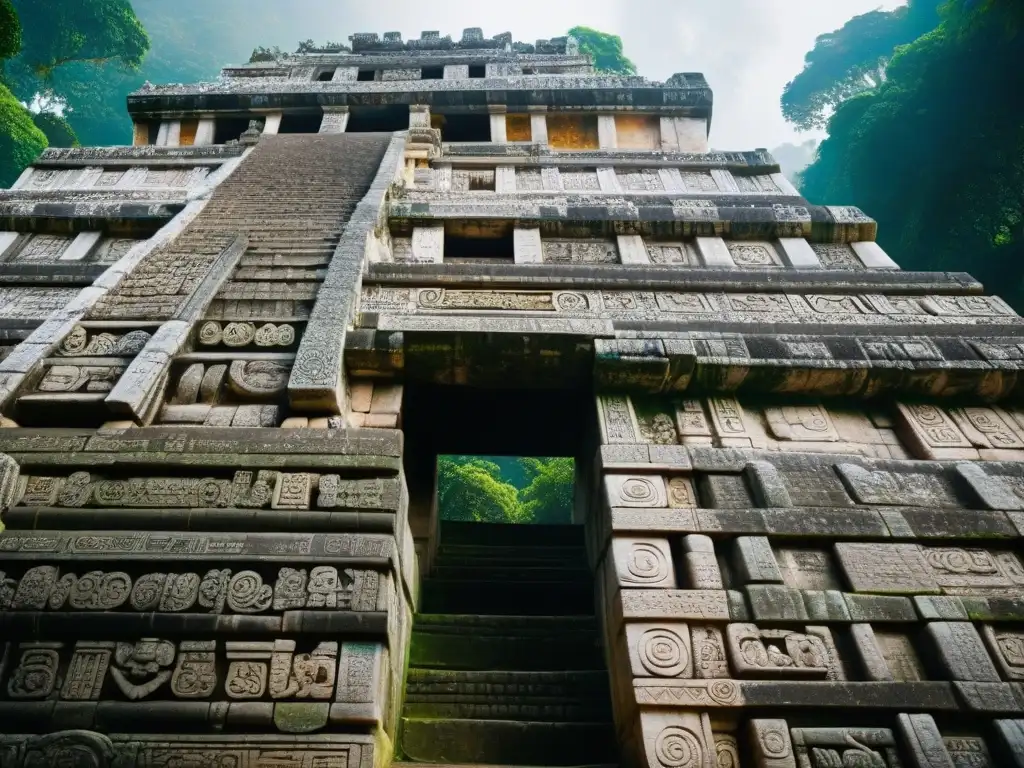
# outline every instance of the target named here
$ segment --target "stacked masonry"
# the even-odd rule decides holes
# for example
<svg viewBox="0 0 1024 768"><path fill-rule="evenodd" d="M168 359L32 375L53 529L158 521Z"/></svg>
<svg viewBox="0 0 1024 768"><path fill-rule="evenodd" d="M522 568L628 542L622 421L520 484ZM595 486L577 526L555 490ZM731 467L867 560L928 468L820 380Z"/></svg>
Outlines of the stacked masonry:
<svg viewBox="0 0 1024 768"><path fill-rule="evenodd" d="M226 69L216 84L150 86L129 98L136 147L47 151L0 200L0 508L0 764L7 768L49 765L387 768L393 761L522 765L620 764L648 768L1024 767L1024 320L965 273L905 273L875 244L876 224L856 207L813 205L798 194L766 151L711 151L707 140L713 95L700 74L678 73L664 83L597 73L571 37L525 44L470 28L460 37L355 34L350 48L319 49ZM574 525L528 528L439 521L435 485L438 454L575 456Z"/></svg>

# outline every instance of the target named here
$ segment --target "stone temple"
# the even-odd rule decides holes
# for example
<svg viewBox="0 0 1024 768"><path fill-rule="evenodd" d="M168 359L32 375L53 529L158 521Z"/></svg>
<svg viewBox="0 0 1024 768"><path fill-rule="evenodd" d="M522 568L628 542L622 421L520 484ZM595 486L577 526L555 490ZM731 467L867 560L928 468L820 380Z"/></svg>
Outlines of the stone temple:
<svg viewBox="0 0 1024 768"><path fill-rule="evenodd" d="M387 768L392 762L652 768L992 768L1024 765L1024 319L966 274L904 272L875 244L876 223L855 207L810 205L766 151L710 151L711 91L701 74L679 73L663 82L597 73L571 37L524 44L469 28L459 37L358 34L341 46L227 68L215 84L148 86L129 98L135 146L47 150L0 199L0 442L4 531L0 536L0 767L21 768ZM574 525L528 526L439 522L435 492L438 455L574 456Z"/></svg>

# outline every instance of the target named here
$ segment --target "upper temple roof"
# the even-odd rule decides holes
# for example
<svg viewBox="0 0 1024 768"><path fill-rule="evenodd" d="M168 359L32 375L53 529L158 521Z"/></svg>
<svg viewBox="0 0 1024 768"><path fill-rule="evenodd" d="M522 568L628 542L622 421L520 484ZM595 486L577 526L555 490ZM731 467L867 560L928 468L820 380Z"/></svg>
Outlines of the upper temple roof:
<svg viewBox="0 0 1024 768"><path fill-rule="evenodd" d="M512 51L519 53L534 53L556 55L577 55L578 45L575 39L570 36L537 41L533 44L514 42L511 33L505 32L486 39L481 28L466 28L457 42L450 36L442 37L438 31L423 31L419 39L403 40L400 32L385 32L382 39L377 33L356 33L350 37L352 53L367 53L409 51L414 52L491 49Z"/></svg>

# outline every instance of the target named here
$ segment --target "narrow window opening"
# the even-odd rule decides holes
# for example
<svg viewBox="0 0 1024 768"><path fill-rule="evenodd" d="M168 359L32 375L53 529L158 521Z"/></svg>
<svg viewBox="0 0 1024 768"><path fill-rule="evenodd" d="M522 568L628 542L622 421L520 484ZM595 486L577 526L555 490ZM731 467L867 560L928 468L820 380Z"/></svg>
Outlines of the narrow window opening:
<svg viewBox="0 0 1024 768"><path fill-rule="evenodd" d="M575 474L574 459L564 457L532 457L443 455L438 457L437 482L439 520L507 524L566 525L572 524Z"/></svg>
<svg viewBox="0 0 1024 768"><path fill-rule="evenodd" d="M199 119L182 119L180 126L179 146L194 146L199 124Z"/></svg>
<svg viewBox="0 0 1024 768"><path fill-rule="evenodd" d="M324 82L329 82L333 80L335 70L326 70L319 73L317 77L317 81Z"/></svg>
<svg viewBox="0 0 1024 768"><path fill-rule="evenodd" d="M427 80L428 79L444 79L444 67L423 67L421 74L421 79Z"/></svg>
<svg viewBox="0 0 1024 768"><path fill-rule="evenodd" d="M157 141L159 133L160 121L151 119L137 122L136 125L137 138L135 143L138 145L155 145Z"/></svg>
<svg viewBox="0 0 1024 768"><path fill-rule="evenodd" d="M486 78L486 65L469 65L469 78Z"/></svg>
<svg viewBox="0 0 1024 768"><path fill-rule="evenodd" d="M506 233L495 236L475 236L458 233L445 232L443 258L444 263L472 263L493 264L497 262L515 263L514 237L511 229Z"/></svg>
<svg viewBox="0 0 1024 768"><path fill-rule="evenodd" d="M311 134L319 132L323 118L323 113L317 113L307 114L299 113L285 113L282 118L278 131L279 134Z"/></svg>
<svg viewBox="0 0 1024 768"><path fill-rule="evenodd" d="M374 81L376 78L376 71L371 69L359 69L357 76L357 81Z"/></svg>
<svg viewBox="0 0 1024 768"><path fill-rule="evenodd" d="M237 140L248 127L249 123L252 118L248 116L242 117L220 117L216 118L214 144L224 144L232 140Z"/></svg>
<svg viewBox="0 0 1024 768"><path fill-rule="evenodd" d="M409 130L409 107L405 105L393 105L382 107L351 107L346 132L350 133L371 132L389 132Z"/></svg>
<svg viewBox="0 0 1024 768"><path fill-rule="evenodd" d="M441 128L443 141L450 142L491 142L490 114L446 114Z"/></svg>

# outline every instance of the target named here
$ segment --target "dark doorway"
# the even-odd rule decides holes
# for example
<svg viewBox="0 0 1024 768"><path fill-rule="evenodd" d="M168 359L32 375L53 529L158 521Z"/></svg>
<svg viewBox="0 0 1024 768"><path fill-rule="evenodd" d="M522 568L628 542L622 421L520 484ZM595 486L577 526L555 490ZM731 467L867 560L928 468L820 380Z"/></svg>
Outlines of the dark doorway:
<svg viewBox="0 0 1024 768"><path fill-rule="evenodd" d="M323 118L323 112L316 113L285 113L282 118L278 131L281 134L315 134L319 132Z"/></svg>
<svg viewBox="0 0 1024 768"><path fill-rule="evenodd" d="M246 115L245 117L217 117L215 123L215 129L214 144L223 144L229 141L238 139L244 131L248 128L250 120L255 119Z"/></svg>
<svg viewBox="0 0 1024 768"><path fill-rule="evenodd" d="M357 81L375 81L376 77L376 70L368 69L360 69L357 74Z"/></svg>
<svg viewBox="0 0 1024 768"><path fill-rule="evenodd" d="M369 132L391 132L408 130L410 118L409 107L405 105L393 105L389 106L367 106L350 108L349 119L346 130L348 133Z"/></svg>
<svg viewBox="0 0 1024 768"><path fill-rule="evenodd" d="M445 263L514 263L514 236L512 231L496 237L474 237L451 233L445 231L443 258Z"/></svg>
<svg viewBox="0 0 1024 768"><path fill-rule="evenodd" d="M439 535L433 552L418 551L421 563L428 562L412 634L400 739L405 759L418 762L561 766L617 763L608 681L594 604L595 584L587 560L583 525L560 521L542 525L515 525L499 521L502 513L433 520ZM530 392L406 383L404 401L405 462L410 493L410 520L415 537L423 507L445 510L453 501L434 496L434 466L459 462L479 488L464 495L462 512L479 510L480 487L491 482L524 485L532 469L523 466L521 456L592 456L596 438L587 434L594 420L592 395L579 391ZM586 501L587 480L575 472L573 497L576 508ZM562 485L573 459L559 459ZM509 487L504 492L506 507L513 504ZM457 720L447 713L458 708Z"/></svg>
<svg viewBox="0 0 1024 768"><path fill-rule="evenodd" d="M471 65L469 68L469 77L476 79L481 79L486 77L486 65Z"/></svg>
<svg viewBox="0 0 1024 768"><path fill-rule="evenodd" d="M424 67L421 72L421 79L428 80L444 79L444 67Z"/></svg>
<svg viewBox="0 0 1024 768"><path fill-rule="evenodd" d="M440 125L443 142L491 142L490 114L444 114Z"/></svg>
<svg viewBox="0 0 1024 768"><path fill-rule="evenodd" d="M317 77L317 80L321 82L328 82L332 81L336 70L330 69L332 70L325 70L320 72Z"/></svg>

